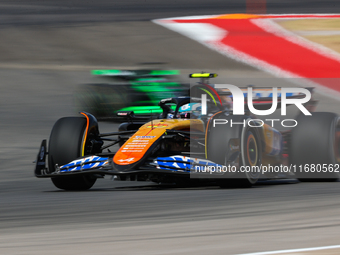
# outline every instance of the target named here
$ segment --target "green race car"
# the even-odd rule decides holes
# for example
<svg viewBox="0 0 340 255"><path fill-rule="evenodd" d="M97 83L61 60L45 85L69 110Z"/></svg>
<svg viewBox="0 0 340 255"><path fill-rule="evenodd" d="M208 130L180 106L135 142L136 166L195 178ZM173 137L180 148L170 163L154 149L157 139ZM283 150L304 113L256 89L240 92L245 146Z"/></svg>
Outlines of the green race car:
<svg viewBox="0 0 340 255"><path fill-rule="evenodd" d="M179 76L180 72L177 70L92 70L91 74L96 77L108 80L104 83L97 83L80 85L75 93L75 104L76 108L89 112L94 115L99 119L111 119L116 118L116 111L133 111L135 115L140 116L158 115L162 112L157 103L164 98L183 96L188 96L189 85L185 85L179 82Z"/></svg>

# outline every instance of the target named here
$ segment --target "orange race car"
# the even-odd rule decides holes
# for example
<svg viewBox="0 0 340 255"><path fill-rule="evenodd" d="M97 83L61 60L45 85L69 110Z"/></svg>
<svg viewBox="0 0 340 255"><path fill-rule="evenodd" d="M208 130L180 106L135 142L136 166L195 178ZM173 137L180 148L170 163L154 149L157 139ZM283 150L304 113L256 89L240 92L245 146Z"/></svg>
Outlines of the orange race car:
<svg viewBox="0 0 340 255"><path fill-rule="evenodd" d="M302 181L326 179L338 180L340 123L339 117L333 113L315 113L311 116L299 115L295 120L297 124L287 131L279 131L273 127L273 121L267 123L250 113L246 102L244 114L234 116L231 103L237 101L230 92L223 91L218 94L212 85L205 84L205 78L216 75L203 73L190 76L202 78L202 82L192 87L190 97L179 97L163 99L159 103L162 113L158 119L141 122L130 111L118 112L119 116L129 119L129 121L121 124L118 132L100 133L97 120L93 115L82 111L80 117L65 117L58 120L53 127L48 144L43 140L36 160L35 175L40 178L50 178L57 188L68 190L85 190L91 188L97 179L109 175L115 176L114 180L144 180L160 183L215 182L222 187L250 187L263 177L268 178L296 177ZM267 96L268 88L256 89L257 96L253 103L263 110L271 108L273 95ZM297 99L307 96L300 93L290 93L286 98ZM310 110L315 106L315 101L311 100L303 105ZM279 106L281 101L278 97Z"/></svg>

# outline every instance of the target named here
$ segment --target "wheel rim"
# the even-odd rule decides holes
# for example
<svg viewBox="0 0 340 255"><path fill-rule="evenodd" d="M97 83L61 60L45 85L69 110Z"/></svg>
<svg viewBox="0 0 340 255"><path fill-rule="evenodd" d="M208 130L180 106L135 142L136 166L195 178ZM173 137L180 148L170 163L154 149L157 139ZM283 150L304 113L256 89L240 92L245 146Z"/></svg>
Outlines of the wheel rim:
<svg viewBox="0 0 340 255"><path fill-rule="evenodd" d="M256 140L255 134L250 130L246 128L244 128L242 132L241 144L242 148L241 150L243 153L242 157L243 165L246 166L255 166L259 165L260 159L260 155L259 146ZM249 171L248 171L244 173L249 183L254 184L256 183L260 176L260 168ZM254 170L259 170L257 171Z"/></svg>
<svg viewBox="0 0 340 255"><path fill-rule="evenodd" d="M257 163L258 159L258 155L257 144L254 136L250 131L250 133L247 139L247 143L246 147L247 153L247 159L249 163L251 166L255 166Z"/></svg>

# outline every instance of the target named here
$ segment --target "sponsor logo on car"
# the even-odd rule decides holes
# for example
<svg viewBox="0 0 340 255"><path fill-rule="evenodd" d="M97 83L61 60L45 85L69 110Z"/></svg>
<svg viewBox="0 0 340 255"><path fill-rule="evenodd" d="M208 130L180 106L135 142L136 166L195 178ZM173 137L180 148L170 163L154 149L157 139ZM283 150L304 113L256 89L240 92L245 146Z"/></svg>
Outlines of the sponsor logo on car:
<svg viewBox="0 0 340 255"><path fill-rule="evenodd" d="M156 137L157 136L135 136L135 138L140 139L152 139Z"/></svg>
<svg viewBox="0 0 340 255"><path fill-rule="evenodd" d="M148 125L147 128L163 128L168 126L168 124L156 124L152 125Z"/></svg>
<svg viewBox="0 0 340 255"><path fill-rule="evenodd" d="M117 160L120 162L130 162L134 160L134 158L129 158L127 159L123 159Z"/></svg>

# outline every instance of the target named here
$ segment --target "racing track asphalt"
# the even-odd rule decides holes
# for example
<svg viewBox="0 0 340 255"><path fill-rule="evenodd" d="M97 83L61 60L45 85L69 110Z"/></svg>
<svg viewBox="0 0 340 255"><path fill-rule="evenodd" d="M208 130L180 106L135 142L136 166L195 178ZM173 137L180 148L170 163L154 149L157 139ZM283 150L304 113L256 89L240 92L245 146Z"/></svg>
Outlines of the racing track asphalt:
<svg viewBox="0 0 340 255"><path fill-rule="evenodd" d="M54 188L49 180L33 178L33 162L41 140L48 137L53 124L59 117L73 115L72 93L76 85L91 81L88 71L93 66L115 67L132 66L142 62L167 62L162 66L183 69L184 73L204 68L220 73L219 83L227 77L236 78L245 77L251 80L255 77L270 87L271 81L269 75L223 57L186 38L148 22L134 21L185 15L236 12L244 12L244 6L240 6L237 1L231 2L228 9L223 7L224 2L216 1L216 5L193 1L186 1L188 10L167 2L169 8L165 11L162 5L152 1L145 10L142 4L126 5L118 3L124 14L119 23L110 21L120 20L115 15L109 18L108 2L98 1L95 9L91 1L81 5L78 1L67 2L66 6L60 6L67 1L31 1L23 6L12 4L24 1L1 1L0 10L6 17L7 25L1 27L0 67L1 87L0 128L2 132L0 148L1 158L0 187L0 254L9 254L133 254L235 254L248 252L330 245L338 244L339 223L340 183L302 183L292 180L261 183L250 189L219 189L214 186L183 188L161 187L148 183L112 182L108 180L99 180L91 190L86 192L63 192ZM306 8L302 5L308 1L282 1L272 6L274 12L336 12L340 5L335 1L311 2ZM339 111L336 102L319 95L321 110ZM100 123L101 131L116 130L116 124ZM59 11L46 15L39 14L46 9ZM37 16L47 23L37 25ZM99 18L106 15L107 20ZM32 7L35 2L40 5Z"/></svg>
<svg viewBox="0 0 340 255"><path fill-rule="evenodd" d="M201 0L170 1L166 0L150 0L140 1L136 0L116 1L104 0L90 1L72 0L74 1L62 0L58 1L54 0L33 0L29 1L19 0L2 0L0 4L0 20L2 25L53 24L71 24L91 22L130 21L147 21L151 19L158 19L167 17L171 17L195 15L207 15L225 13L246 13L246 1L230 0L223 1L219 0L211 0L207 1ZM338 1L334 0L301 0L297 1L291 0L267 0L267 13L339 13L340 5Z"/></svg>

